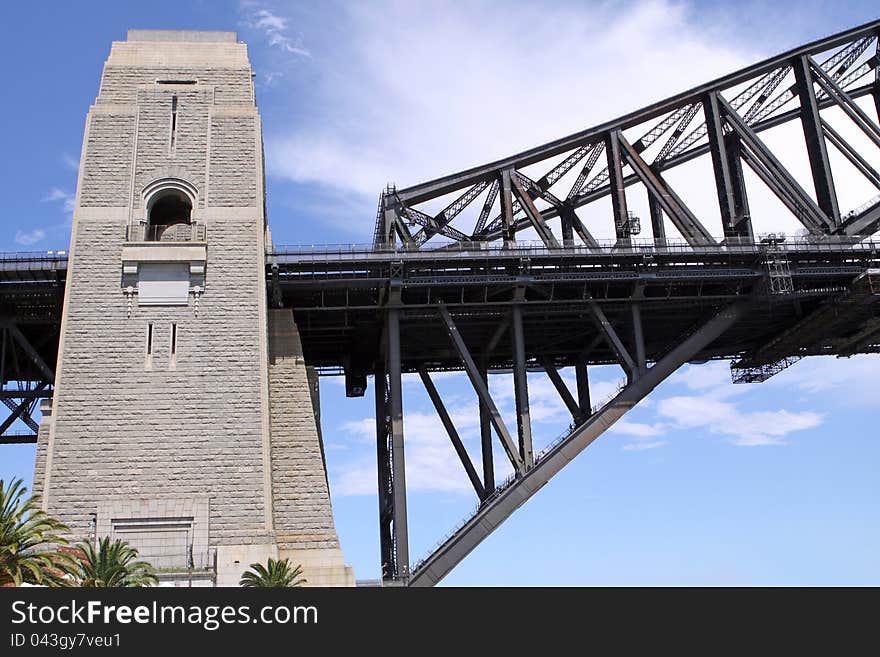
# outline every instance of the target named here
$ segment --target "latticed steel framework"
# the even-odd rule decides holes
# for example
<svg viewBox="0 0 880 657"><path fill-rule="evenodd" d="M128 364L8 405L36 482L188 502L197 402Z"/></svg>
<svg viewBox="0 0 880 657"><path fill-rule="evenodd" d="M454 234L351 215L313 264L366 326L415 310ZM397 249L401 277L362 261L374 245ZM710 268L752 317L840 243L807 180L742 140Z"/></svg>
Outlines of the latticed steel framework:
<svg viewBox="0 0 880 657"><path fill-rule="evenodd" d="M718 244L712 236L722 233L724 242L754 239L742 165L747 166L767 185L810 235L852 237L871 235L880 223L880 205L875 201L842 216L827 151L834 147L867 180L880 190L879 172L820 114L823 109L837 107L876 145L880 146L877 124L855 100L867 95L879 104L877 22L796 49L615 120L501 160L404 189L387 188L381 196L373 241L376 249L400 246L410 249L440 248L450 242L515 244L518 232L528 230L550 248L580 244L596 248L596 239L577 211L610 195L616 239L625 245L637 231L627 205L628 188L639 187L647 193L654 242L665 243L667 220L691 246ZM714 175L722 224L720 231L702 222L663 177L665 172L703 156ZM815 191L815 198L798 183L760 136L765 130L795 120L802 124ZM437 213L423 208L452 195L452 199Z"/></svg>
<svg viewBox="0 0 880 657"><path fill-rule="evenodd" d="M376 377L387 384L376 391L383 576L412 585L434 584L555 473L671 373L689 360L717 357L736 358L731 367L734 383L761 382L810 353L848 354L875 350L880 338L873 288L878 275L875 246L862 242L880 227L880 195L844 214L840 208L828 151L835 148L855 171L880 191L880 176L870 159L827 120L824 110L837 109L876 147L880 147L880 126L857 100L868 95L880 115L878 22L807 45L623 117L508 158L404 189L387 188L380 197L373 243L374 252L394 252L399 260L384 298L383 362ZM424 364L414 363L480 501L475 513L412 570L408 559L401 400L396 396L409 338L422 345L432 333L421 325L420 336L408 336L402 325L413 321L418 282L404 273L419 266L405 254L459 253L456 266L432 288L435 315L480 401L483 473L473 466ZM539 364L572 414L571 430L539 455L532 448L526 370ZM750 169L804 228L800 244L789 244L778 234L756 241L744 168ZM707 226L667 181L667 172L689 161L711 168L722 226ZM801 124L815 194L807 191L762 138L762 132L791 121ZM518 431L509 432L489 394L486 377L504 333L510 338L501 366L512 366ZM611 400L594 408L590 403L587 363L618 362L628 380ZM614 243L603 246L582 217L584 207L610 196ZM635 192L647 194L652 236L649 245L634 240L642 225L627 204ZM490 454L493 430L510 462L514 474L500 485L495 482ZM679 249L670 226L702 264L689 272L672 254ZM838 254L808 266L801 256L819 244ZM578 399L565 386L557 367L576 367ZM474 318L494 319L496 329L477 338ZM839 257L850 264L856 251L867 257L840 278ZM590 342L571 340L586 325L596 326ZM454 276L462 283L460 297L443 288ZM538 239L543 251L534 254L521 239ZM763 325L740 333L757 314ZM486 254L483 268L472 267L481 252ZM507 253L507 268L491 267ZM582 263L606 263L595 273ZM473 297L483 273L482 299ZM433 365L444 366L436 348ZM559 267L546 266L559 253ZM502 317L496 304L507 301ZM696 288L684 283L692 273ZM506 275L509 293L500 290Z"/></svg>

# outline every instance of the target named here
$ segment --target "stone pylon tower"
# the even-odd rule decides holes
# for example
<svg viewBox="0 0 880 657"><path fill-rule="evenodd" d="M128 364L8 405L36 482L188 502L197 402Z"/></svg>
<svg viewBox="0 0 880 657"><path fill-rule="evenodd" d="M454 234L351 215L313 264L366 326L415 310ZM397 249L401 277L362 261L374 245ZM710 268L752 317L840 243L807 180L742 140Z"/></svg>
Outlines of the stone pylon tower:
<svg viewBox="0 0 880 657"><path fill-rule="evenodd" d="M264 255L271 241L266 221L261 128L246 47L228 32L130 31L125 42L114 42L102 76L100 92L87 117L76 199L54 400L46 405L39 433L34 489L44 496L44 508L70 525L74 538L123 537L165 573L166 582L234 585L250 563L280 556L302 565L309 584L354 584L351 569L344 566L333 521L317 417L317 381L304 364L291 311L267 309Z"/></svg>

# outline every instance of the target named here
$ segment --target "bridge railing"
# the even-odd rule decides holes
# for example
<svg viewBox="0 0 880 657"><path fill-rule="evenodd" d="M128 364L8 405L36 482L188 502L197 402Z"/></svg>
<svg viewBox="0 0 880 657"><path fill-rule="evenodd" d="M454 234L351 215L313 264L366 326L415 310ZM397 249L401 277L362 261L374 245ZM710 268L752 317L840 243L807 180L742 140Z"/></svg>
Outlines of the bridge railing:
<svg viewBox="0 0 880 657"><path fill-rule="evenodd" d="M550 247L539 241L519 241L513 246L483 242L451 242L435 249L426 250L409 249L403 246L374 247L371 243L278 245L269 256L295 259L299 256L307 256L309 260L332 260L345 259L353 256L366 258L387 257L393 254L406 258L429 258L457 254L497 256L573 254L596 255L699 253L760 253L770 249L777 251L818 251L839 252L844 250L873 251L880 249L880 241L856 239L844 236L802 237L793 238L771 234L757 242L725 242L720 240L714 245L694 246L683 240L666 240L662 243L651 240L631 240L627 243L620 243L615 240L601 240L594 246L581 245Z"/></svg>
<svg viewBox="0 0 880 657"><path fill-rule="evenodd" d="M53 272L61 270L66 270L68 257L67 251L53 251L5 252L0 252L0 271L9 272L27 272L34 274L41 272Z"/></svg>

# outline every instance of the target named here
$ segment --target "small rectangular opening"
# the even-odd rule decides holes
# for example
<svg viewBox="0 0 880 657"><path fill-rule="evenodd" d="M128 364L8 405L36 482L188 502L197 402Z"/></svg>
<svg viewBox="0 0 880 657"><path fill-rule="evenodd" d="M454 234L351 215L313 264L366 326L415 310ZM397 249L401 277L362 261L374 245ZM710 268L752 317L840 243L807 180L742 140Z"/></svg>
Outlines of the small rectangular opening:
<svg viewBox="0 0 880 657"><path fill-rule="evenodd" d="M172 322L170 325L170 348L169 369L176 369L177 359L177 350L178 328L176 323Z"/></svg>
<svg viewBox="0 0 880 657"><path fill-rule="evenodd" d="M173 151L175 144L176 139L177 119L177 115L178 99L176 95L172 96L171 117L171 125L170 148Z"/></svg>
<svg viewBox="0 0 880 657"><path fill-rule="evenodd" d="M157 80L156 82L157 84L178 85L193 85L197 84L197 80Z"/></svg>
<svg viewBox="0 0 880 657"><path fill-rule="evenodd" d="M150 368L151 366L153 346L153 323L147 323L146 341L145 368Z"/></svg>

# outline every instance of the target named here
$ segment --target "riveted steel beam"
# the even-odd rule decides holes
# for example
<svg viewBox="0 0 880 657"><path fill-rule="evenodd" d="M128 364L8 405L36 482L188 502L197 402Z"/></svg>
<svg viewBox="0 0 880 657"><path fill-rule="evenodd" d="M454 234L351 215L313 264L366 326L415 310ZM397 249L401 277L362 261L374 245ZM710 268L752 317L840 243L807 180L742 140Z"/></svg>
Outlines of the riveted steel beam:
<svg viewBox="0 0 880 657"><path fill-rule="evenodd" d="M515 470L521 473L525 470L522 458L507 429L499 412L492 399L487 386L475 364L460 334L445 305L441 303L438 306L438 311L441 317L450 340L462 363L474 389L480 400L486 407L489 413L491 422Z"/></svg>
<svg viewBox="0 0 880 657"><path fill-rule="evenodd" d="M837 198L820 115L815 92L811 67L807 56L803 55L796 58L792 62L801 109L800 118L805 138L814 186L819 207L836 225L840 223L840 215Z"/></svg>

